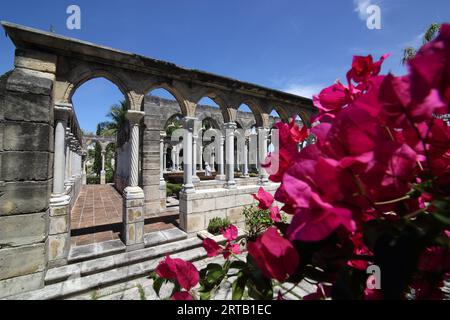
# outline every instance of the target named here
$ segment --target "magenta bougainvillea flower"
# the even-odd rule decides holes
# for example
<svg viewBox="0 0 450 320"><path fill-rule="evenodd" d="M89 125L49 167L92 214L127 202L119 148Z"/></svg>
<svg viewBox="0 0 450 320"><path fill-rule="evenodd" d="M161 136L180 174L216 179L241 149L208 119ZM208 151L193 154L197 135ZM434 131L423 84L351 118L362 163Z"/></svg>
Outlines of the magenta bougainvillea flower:
<svg viewBox="0 0 450 320"><path fill-rule="evenodd" d="M274 201L274 197L270 193L265 191L264 188L260 187L257 194L253 194L252 197L258 201L259 201L259 208L263 210L269 209L272 205Z"/></svg>
<svg viewBox="0 0 450 320"><path fill-rule="evenodd" d="M234 225L230 225L230 226L222 231L222 234L227 241L233 241L237 239L238 235L238 230L236 226Z"/></svg>
<svg viewBox="0 0 450 320"><path fill-rule="evenodd" d="M299 257L296 250L290 242L281 236L275 227L271 227L266 231L254 242L249 242L247 246L249 254L254 258L259 267L265 275L266 277L275 279L279 281L284 281L287 277L295 272L299 263Z"/></svg>
<svg viewBox="0 0 450 320"><path fill-rule="evenodd" d="M275 206L270 208L270 217L273 222L280 222L281 220L282 219L280 210L278 206Z"/></svg>
<svg viewBox="0 0 450 320"><path fill-rule="evenodd" d="M203 246L207 253L207 256L210 257L214 257L221 253L222 251L222 249L219 244L215 241L209 238L207 238L203 240Z"/></svg>
<svg viewBox="0 0 450 320"><path fill-rule="evenodd" d="M193 300L193 298L191 294L189 292L185 291L182 291L174 293L171 299L172 300L177 300L181 301L186 300Z"/></svg>
<svg viewBox="0 0 450 320"><path fill-rule="evenodd" d="M160 262L155 271L157 275L161 278L168 279L172 279L176 280L181 287L186 290L190 290L198 284L199 280L199 274L196 268L191 262L187 261L177 258L172 259L169 255L164 260Z"/></svg>

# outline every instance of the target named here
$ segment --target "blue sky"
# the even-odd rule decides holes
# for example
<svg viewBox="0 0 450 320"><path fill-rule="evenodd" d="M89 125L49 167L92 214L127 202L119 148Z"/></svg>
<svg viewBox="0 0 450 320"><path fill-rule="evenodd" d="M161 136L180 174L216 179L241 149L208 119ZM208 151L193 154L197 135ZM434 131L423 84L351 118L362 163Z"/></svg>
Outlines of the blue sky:
<svg viewBox="0 0 450 320"><path fill-rule="evenodd" d="M339 78L343 79L354 54L373 54L376 59L387 51L393 54L384 64L383 72L406 73L400 62L402 49L408 45L418 46L424 29L432 22L450 22L450 0L415 1L411 0L313 0L309 1L291 0L172 0L158 1L130 0L124 1L104 0L88 1L43 0L37 1L0 1L0 19L9 21L48 31L51 25L55 28L56 33L172 62L179 65L203 70L306 96L310 96ZM109 106L122 98L119 90L105 80L94 80L83 85L75 95L73 100L82 127L94 132L96 123L104 119ZM0 35L0 75L12 68L14 47L9 39ZM378 4L381 9L381 30L371 30L367 28L363 9L370 4ZM81 30L67 30L66 25L66 9L72 3L81 7Z"/></svg>

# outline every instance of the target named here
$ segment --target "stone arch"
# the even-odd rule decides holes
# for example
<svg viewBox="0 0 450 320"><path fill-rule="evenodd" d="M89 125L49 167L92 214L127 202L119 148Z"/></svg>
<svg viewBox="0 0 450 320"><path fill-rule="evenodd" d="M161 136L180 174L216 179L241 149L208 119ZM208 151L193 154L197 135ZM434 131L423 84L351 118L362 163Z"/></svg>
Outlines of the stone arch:
<svg viewBox="0 0 450 320"><path fill-rule="evenodd" d="M270 112L271 114L274 111L276 111L280 117L280 119L284 122L288 122L289 120L289 116L285 109L281 106L277 105L274 105Z"/></svg>
<svg viewBox="0 0 450 320"><path fill-rule="evenodd" d="M185 97L185 95L178 89L174 86L166 82L160 82L156 83L153 83L148 86L144 89L145 95L147 95L153 91L159 89L163 89L167 91L174 97L178 104L180 108L183 115L184 116L192 116L192 113L196 111L194 110L190 110L192 109L189 102Z"/></svg>
<svg viewBox="0 0 450 320"><path fill-rule="evenodd" d="M218 93L214 91L208 91L197 99L195 103L197 107L199 101L200 101L204 98L208 98L218 105L221 112L223 118L223 122L226 123L231 121L231 116L229 112L228 111L226 100Z"/></svg>
<svg viewBox="0 0 450 320"><path fill-rule="evenodd" d="M212 117L208 115L206 115L198 118L199 121L202 122L206 120L210 121L212 124L213 129L218 129L220 130L222 126L220 124L217 120Z"/></svg>
<svg viewBox="0 0 450 320"><path fill-rule="evenodd" d="M123 95L130 109L138 110L138 109L134 102L134 97L126 83L121 77L115 74L104 69L96 68L94 69L86 68L87 70L80 71L82 70L76 68L72 71L67 80L68 82L67 87L66 87L62 98L62 102L67 103L72 103L72 98L75 93L80 86L89 81L98 78L103 78L109 81L115 85L119 89Z"/></svg>
<svg viewBox="0 0 450 320"><path fill-rule="evenodd" d="M263 116L263 111L259 106L257 102L252 99L245 99L236 105L235 110L237 111L242 104L244 104L248 106L252 112L255 120L257 128L258 127L263 127L267 124ZM237 113L236 111L234 120L236 123Z"/></svg>

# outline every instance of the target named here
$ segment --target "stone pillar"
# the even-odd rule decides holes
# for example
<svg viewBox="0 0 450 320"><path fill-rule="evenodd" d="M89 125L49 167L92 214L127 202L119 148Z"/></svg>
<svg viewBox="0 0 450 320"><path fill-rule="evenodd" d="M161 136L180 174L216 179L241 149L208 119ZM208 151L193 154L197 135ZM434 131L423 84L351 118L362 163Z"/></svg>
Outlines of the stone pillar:
<svg viewBox="0 0 450 320"><path fill-rule="evenodd" d="M100 175L100 183L101 185L105 185L106 183L106 179L105 162L106 150L103 150L103 146L102 148L101 154L102 160L102 169Z"/></svg>
<svg viewBox="0 0 450 320"><path fill-rule="evenodd" d="M173 172L177 170L175 170L176 160L176 147L177 146L173 145L171 151L171 159L172 163L171 170Z"/></svg>
<svg viewBox="0 0 450 320"><path fill-rule="evenodd" d="M71 197L66 192L65 184L66 176L69 178L69 169L66 170L66 165L70 164L70 157L71 153L67 142L71 140L66 135L66 129L68 120L72 112L72 106L69 104L59 104L54 106L55 124L54 158L53 177L53 188L50 200L49 235L47 245L48 264L50 268L67 264L67 260L70 246L70 209Z"/></svg>
<svg viewBox="0 0 450 320"><path fill-rule="evenodd" d="M164 148L164 142L166 135L166 133L165 132L161 132L160 135L160 153L159 151L160 157L160 185L165 185L164 174L165 153Z"/></svg>
<svg viewBox="0 0 450 320"><path fill-rule="evenodd" d="M242 177L245 178L249 178L248 167L248 141L247 137L244 136L243 153L243 173Z"/></svg>
<svg viewBox="0 0 450 320"><path fill-rule="evenodd" d="M164 143L163 158L163 170L164 172L167 171L167 147Z"/></svg>
<svg viewBox="0 0 450 320"><path fill-rule="evenodd" d="M144 112L129 110L127 113L127 118L130 124L130 161L129 180L128 187L124 188L123 199L123 226L122 239L127 248L128 251L145 247L144 246L144 191L138 186L139 180L139 130L140 122L144 115Z"/></svg>
<svg viewBox="0 0 450 320"><path fill-rule="evenodd" d="M261 164L266 160L267 154L267 149L268 129L261 127L259 128L258 129L258 161L259 179L258 183L261 185L265 185L269 182L268 177L268 175L266 171L262 166Z"/></svg>
<svg viewBox="0 0 450 320"><path fill-rule="evenodd" d="M197 174L197 163L198 143L198 137L197 135L193 135L192 155L192 180L195 184L196 183L200 182L200 179ZM196 131L198 130L194 130L194 133L198 132Z"/></svg>
<svg viewBox="0 0 450 320"><path fill-rule="evenodd" d="M205 170L203 168L203 152L204 148L203 145L199 145L199 170L201 171Z"/></svg>
<svg viewBox="0 0 450 320"><path fill-rule="evenodd" d="M175 171L180 171L180 150L181 152L180 144L178 144L176 145L175 162Z"/></svg>
<svg viewBox="0 0 450 320"><path fill-rule="evenodd" d="M215 162L216 164L215 157L215 148L212 148L211 155L211 162L210 167L211 165L211 172L216 172L215 167Z"/></svg>
<svg viewBox="0 0 450 320"><path fill-rule="evenodd" d="M225 129L226 135L225 139L226 145L226 188L236 188L236 183L234 177L234 132L237 128L236 123L230 122L225 124Z"/></svg>
<svg viewBox="0 0 450 320"><path fill-rule="evenodd" d="M82 184L85 185L87 184L87 174L86 167L87 155L86 153L82 155Z"/></svg>
<svg viewBox="0 0 450 320"><path fill-rule="evenodd" d="M224 169L225 162L224 159L224 149L225 137L222 133L219 138L218 136L219 141L218 156L218 166L219 172L217 176L216 174L216 179L219 180L224 181L226 177L225 178Z"/></svg>
<svg viewBox="0 0 450 320"><path fill-rule="evenodd" d="M191 193L195 192L195 191L192 179L192 159L193 135L195 124L196 118L189 117L185 117L183 121L184 134L183 135L183 170L184 182L182 191L185 193Z"/></svg>
<svg viewBox="0 0 450 320"><path fill-rule="evenodd" d="M72 133L71 133L69 128L66 128L65 155L65 184L66 188L70 183L71 173L71 151L70 146Z"/></svg>

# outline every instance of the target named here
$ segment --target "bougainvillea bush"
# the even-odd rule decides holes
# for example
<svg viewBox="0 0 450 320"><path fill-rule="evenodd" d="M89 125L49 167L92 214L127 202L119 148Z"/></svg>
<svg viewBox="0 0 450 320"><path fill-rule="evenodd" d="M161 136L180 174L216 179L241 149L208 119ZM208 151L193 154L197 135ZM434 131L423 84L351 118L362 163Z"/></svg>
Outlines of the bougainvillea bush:
<svg viewBox="0 0 450 320"><path fill-rule="evenodd" d="M157 287L166 280L175 282L174 299L210 298L219 285L233 273L233 299L241 299L244 292L254 299L283 299L283 292L273 292L274 284L283 282L298 283L303 279L316 284L317 291L304 299L442 299L441 288L450 271L450 169L450 130L442 116L449 113L450 95L450 25L444 24L435 40L423 46L414 58L409 61L408 74L404 76L380 75L381 66L387 55L375 62L371 56L355 56L346 77L346 84L337 82L314 97L314 104L320 110L311 129L299 128L294 121L288 124L279 122L280 150L269 155L266 165L273 161L279 162L279 170L270 176L270 180L281 183L274 196L262 189L255 195L261 209L270 210L272 219L278 220L280 210L293 216L291 223L276 222L255 240L248 242L244 251L236 242L237 232L234 226L222 231L227 241L224 247L207 238L203 243L209 257L223 255L226 260L225 265L211 264L199 272L191 263L168 257L156 268ZM311 133L318 139L316 143L299 150L298 146ZM377 266L381 272L378 278L368 275L367 268L372 265ZM274 200L284 204L282 208L274 206Z"/></svg>

